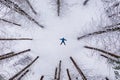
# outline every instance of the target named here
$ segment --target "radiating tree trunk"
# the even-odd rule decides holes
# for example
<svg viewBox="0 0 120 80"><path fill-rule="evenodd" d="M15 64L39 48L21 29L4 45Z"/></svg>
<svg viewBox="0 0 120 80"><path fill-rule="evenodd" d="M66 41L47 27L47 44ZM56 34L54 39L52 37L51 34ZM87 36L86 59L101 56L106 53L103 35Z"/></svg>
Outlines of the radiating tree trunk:
<svg viewBox="0 0 120 80"><path fill-rule="evenodd" d="M22 54L30 51L30 49L28 49L23 51L22 51L15 54L11 53L12 54L6 54L4 55L5 56L1 55L0 60L1 60L9 58Z"/></svg>
<svg viewBox="0 0 120 80"><path fill-rule="evenodd" d="M120 61L118 60L116 60L108 56L104 55L101 54L101 56L109 60L118 64L120 64Z"/></svg>
<svg viewBox="0 0 120 80"><path fill-rule="evenodd" d="M104 79L109 80L107 77Z"/></svg>
<svg viewBox="0 0 120 80"><path fill-rule="evenodd" d="M15 54L13 53L15 52L10 52L2 55L0 55L0 58L3 57L11 55Z"/></svg>
<svg viewBox="0 0 120 80"><path fill-rule="evenodd" d="M72 80L70 74L69 69L66 69L68 77L69 80Z"/></svg>
<svg viewBox="0 0 120 80"><path fill-rule="evenodd" d="M89 1L90 0L85 0L83 3L84 6L87 5L87 4Z"/></svg>
<svg viewBox="0 0 120 80"><path fill-rule="evenodd" d="M43 80L44 76L41 76L40 80Z"/></svg>
<svg viewBox="0 0 120 80"><path fill-rule="evenodd" d="M33 18L22 9L16 4L10 0L0 0L0 3L4 4L4 5L12 10L13 10L18 13L26 17L31 21L38 25L39 27L44 28L44 26L40 24Z"/></svg>
<svg viewBox="0 0 120 80"><path fill-rule="evenodd" d="M61 65L62 61L60 59L59 66L58 77L58 79L56 80L60 80L61 78Z"/></svg>
<svg viewBox="0 0 120 80"><path fill-rule="evenodd" d="M4 19L0 19L2 21L15 25L20 26L22 25L14 22L12 22Z"/></svg>
<svg viewBox="0 0 120 80"><path fill-rule="evenodd" d="M57 13L59 17L60 15L60 14L61 2L60 0L57 0Z"/></svg>
<svg viewBox="0 0 120 80"><path fill-rule="evenodd" d="M104 31L99 31L91 33L89 33L85 35L79 37L76 39L80 40L87 37L92 36L93 36L105 33L111 32L120 31L120 27L115 27L115 28L103 30Z"/></svg>
<svg viewBox="0 0 120 80"><path fill-rule="evenodd" d="M29 0L26 0L27 3L31 9L34 14L38 14L37 13L32 6Z"/></svg>
<svg viewBox="0 0 120 80"><path fill-rule="evenodd" d="M58 69L56 66L55 70L54 79L55 80L57 79L57 75Z"/></svg>
<svg viewBox="0 0 120 80"><path fill-rule="evenodd" d="M26 70L17 80L22 80L22 79L29 71L30 70Z"/></svg>
<svg viewBox="0 0 120 80"><path fill-rule="evenodd" d="M120 56L113 53L108 52L100 49L88 46L84 46L85 48L98 51L108 55L115 58L120 58Z"/></svg>
<svg viewBox="0 0 120 80"><path fill-rule="evenodd" d="M9 40L7 41L12 40L34 40L30 38L0 38L0 42L2 40Z"/></svg>
<svg viewBox="0 0 120 80"><path fill-rule="evenodd" d="M70 59L79 73L82 78L82 80L87 80L86 76L84 74L77 64L71 56Z"/></svg>
<svg viewBox="0 0 120 80"><path fill-rule="evenodd" d="M9 80L13 80L26 70L28 68L40 57L38 55L33 61L20 71L19 72L9 79Z"/></svg>

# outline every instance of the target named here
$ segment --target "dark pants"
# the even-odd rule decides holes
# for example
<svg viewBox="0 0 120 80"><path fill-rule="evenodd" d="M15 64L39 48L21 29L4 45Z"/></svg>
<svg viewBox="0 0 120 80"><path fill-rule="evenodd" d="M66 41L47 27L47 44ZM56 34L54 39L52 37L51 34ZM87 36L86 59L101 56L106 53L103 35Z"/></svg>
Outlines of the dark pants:
<svg viewBox="0 0 120 80"><path fill-rule="evenodd" d="M65 42L61 42L60 46L61 45L63 44L66 45L66 43Z"/></svg>

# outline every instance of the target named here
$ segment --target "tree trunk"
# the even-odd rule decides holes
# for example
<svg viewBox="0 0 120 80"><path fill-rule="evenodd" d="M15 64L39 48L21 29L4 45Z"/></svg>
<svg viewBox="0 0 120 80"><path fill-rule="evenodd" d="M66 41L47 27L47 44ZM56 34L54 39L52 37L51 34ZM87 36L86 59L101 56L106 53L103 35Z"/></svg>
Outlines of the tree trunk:
<svg viewBox="0 0 120 80"><path fill-rule="evenodd" d="M13 80L26 70L28 68L40 57L38 55L33 61L20 71L11 78L8 80Z"/></svg>
<svg viewBox="0 0 120 80"><path fill-rule="evenodd" d="M87 80L87 79L83 72L82 71L78 66L72 57L70 57L71 60L77 70L81 76L83 80Z"/></svg>

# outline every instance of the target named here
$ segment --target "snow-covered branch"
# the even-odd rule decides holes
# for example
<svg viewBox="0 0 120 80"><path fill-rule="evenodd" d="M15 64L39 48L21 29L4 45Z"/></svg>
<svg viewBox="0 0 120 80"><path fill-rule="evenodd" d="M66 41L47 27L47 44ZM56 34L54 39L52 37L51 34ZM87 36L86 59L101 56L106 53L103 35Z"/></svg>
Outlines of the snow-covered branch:
<svg viewBox="0 0 120 80"><path fill-rule="evenodd" d="M40 22L37 21L33 18L27 13L22 9L18 6L20 5L18 5L13 2L9 0L0 0L0 3L4 4L5 6L9 8L22 15L26 17L31 21L38 25L39 27L44 28L44 26L38 23Z"/></svg>

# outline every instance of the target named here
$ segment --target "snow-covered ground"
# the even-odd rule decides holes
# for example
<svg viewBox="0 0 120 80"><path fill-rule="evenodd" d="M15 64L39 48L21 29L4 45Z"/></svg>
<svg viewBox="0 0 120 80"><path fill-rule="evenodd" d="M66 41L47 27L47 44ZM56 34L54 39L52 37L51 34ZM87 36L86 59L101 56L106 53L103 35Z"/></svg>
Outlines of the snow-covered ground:
<svg viewBox="0 0 120 80"><path fill-rule="evenodd" d="M77 38L78 36L83 35L87 33L97 31L95 30L100 29L109 22L109 19L107 19L104 9L103 3L99 0L90 0L86 6L83 6L83 4L84 0L63 0L63 7L61 7L61 13L59 17L57 15L56 10L55 1L51 0L30 0L30 1L34 7L38 14L35 17L46 27L43 29L39 28L37 25L30 22L20 20L19 22L23 23L27 28L21 27L23 28L16 28L12 27L12 31L8 29L11 33L11 34L15 32L22 36L26 37L30 37L34 39L31 41L21 41L23 42L16 41L17 44L14 44L14 47L12 47L12 50L17 52L26 49L30 48L31 49L30 56L33 56L33 58L37 56L41 57L34 64L31 68L31 73L30 73L22 80L39 80L41 75L42 75L46 76L44 80L52 80L54 76L54 71L56 66L58 66L59 60L62 60L62 72L63 70L62 76L62 80L67 80L66 69L67 68L71 69L70 70L72 75L77 75L79 75L78 74L72 63L69 58L71 56L73 57L88 78L90 77L92 78L87 80L93 80L92 77L99 76L104 77L108 77L111 79L109 80L114 80L114 76L113 72L109 66L106 62L106 59L99 57L101 56L95 55L92 56L92 51L84 48L85 45L97 45L98 44L94 44L94 40L93 43L89 43L90 40L82 40L78 41ZM2 72L6 71L9 73L4 73L10 77L13 76L14 71L14 67L10 66L16 62L19 59L15 58L9 62L5 63L1 66ZM63 37L67 39L66 43L66 47L65 45L60 45L60 38L62 38ZM74 76L73 76L73 80L75 80ZM100 79L95 79L98 80L102 80ZM19 71L19 70L20 69L16 70ZM98 26L101 25L103 26ZM83 79L78 79L81 80Z"/></svg>

